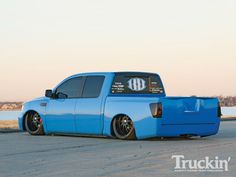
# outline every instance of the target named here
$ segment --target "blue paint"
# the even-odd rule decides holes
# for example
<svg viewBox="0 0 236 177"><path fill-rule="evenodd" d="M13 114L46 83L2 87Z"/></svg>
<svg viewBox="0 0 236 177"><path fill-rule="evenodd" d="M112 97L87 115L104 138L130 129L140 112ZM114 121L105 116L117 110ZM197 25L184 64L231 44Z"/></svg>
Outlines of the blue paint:
<svg viewBox="0 0 236 177"><path fill-rule="evenodd" d="M18 115L22 114L21 113L21 111L0 111L0 120L16 120L18 119ZM236 116L236 107L222 107L221 110L222 108L222 112L223 116Z"/></svg>
<svg viewBox="0 0 236 177"><path fill-rule="evenodd" d="M157 94L111 94L111 88L115 73L85 73L83 74L79 74L69 77L57 85L59 85L69 79L80 76L105 76L105 78L100 95L96 98L84 98L62 99L55 99L43 97L31 101L24 104L24 108L19 118L19 126L23 131L23 118L26 112L30 110L33 110L39 113L43 120L44 128L46 133L70 133L87 134L111 136L111 124L112 120L116 115L125 114L129 116L133 121L137 138L142 139L160 136L179 136L185 134L189 134L199 136L207 136L216 134L219 128L220 120L217 114L218 102L218 98L190 97L166 97L164 92ZM156 103L159 102L163 104L163 113L162 118L153 118L150 109L150 103ZM39 106L42 103L47 103L46 107ZM57 87L53 89L55 91Z"/></svg>

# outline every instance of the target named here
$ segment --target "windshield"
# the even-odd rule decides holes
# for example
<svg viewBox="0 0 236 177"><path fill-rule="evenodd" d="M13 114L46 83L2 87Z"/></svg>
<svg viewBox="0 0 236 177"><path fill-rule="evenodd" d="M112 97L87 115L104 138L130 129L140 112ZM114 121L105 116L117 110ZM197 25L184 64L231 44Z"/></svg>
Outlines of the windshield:
<svg viewBox="0 0 236 177"><path fill-rule="evenodd" d="M164 89L160 78L157 74L137 73L117 73L114 78L112 85L111 92L113 94L162 94L164 93Z"/></svg>

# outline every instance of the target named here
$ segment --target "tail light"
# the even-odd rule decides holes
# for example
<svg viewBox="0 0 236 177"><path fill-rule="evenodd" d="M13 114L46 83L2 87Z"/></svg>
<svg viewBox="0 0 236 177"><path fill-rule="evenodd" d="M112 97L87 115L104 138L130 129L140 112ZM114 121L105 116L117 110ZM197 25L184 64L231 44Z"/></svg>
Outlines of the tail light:
<svg viewBox="0 0 236 177"><path fill-rule="evenodd" d="M150 109L153 117L156 118L161 118L162 116L163 109L162 108L162 103L151 103L150 105Z"/></svg>
<svg viewBox="0 0 236 177"><path fill-rule="evenodd" d="M221 117L222 115L221 109L220 102L218 102L218 117Z"/></svg>

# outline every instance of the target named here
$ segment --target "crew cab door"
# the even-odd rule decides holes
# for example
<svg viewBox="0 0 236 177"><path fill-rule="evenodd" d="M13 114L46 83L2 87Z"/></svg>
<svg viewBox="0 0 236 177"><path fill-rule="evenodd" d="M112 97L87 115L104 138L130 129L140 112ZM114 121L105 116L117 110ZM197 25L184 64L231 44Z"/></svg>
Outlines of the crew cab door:
<svg viewBox="0 0 236 177"><path fill-rule="evenodd" d="M74 133L76 132L75 123L75 109L77 101L77 99L81 97L84 80L84 78L82 77L74 77L76 78L69 79L65 81L55 89L55 98L51 98L48 102L46 108L46 122L47 130L48 132L63 133Z"/></svg>
<svg viewBox="0 0 236 177"><path fill-rule="evenodd" d="M85 80L84 86L81 98L77 100L76 109L76 132L82 134L93 134L98 135L102 134L103 126L103 113L102 109L104 101L104 96L101 94L105 77L106 76L99 75L95 75L97 76L87 76Z"/></svg>

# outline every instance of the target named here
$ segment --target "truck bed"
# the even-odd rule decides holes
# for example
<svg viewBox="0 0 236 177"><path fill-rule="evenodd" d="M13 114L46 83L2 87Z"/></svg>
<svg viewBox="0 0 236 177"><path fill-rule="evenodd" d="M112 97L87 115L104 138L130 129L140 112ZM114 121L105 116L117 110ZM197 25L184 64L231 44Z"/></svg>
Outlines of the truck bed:
<svg viewBox="0 0 236 177"><path fill-rule="evenodd" d="M219 119L218 115L218 111L217 107L218 103L218 99L216 98L204 97L165 97L160 100L162 103L163 107L163 111L162 124L193 124L203 124L214 123Z"/></svg>

